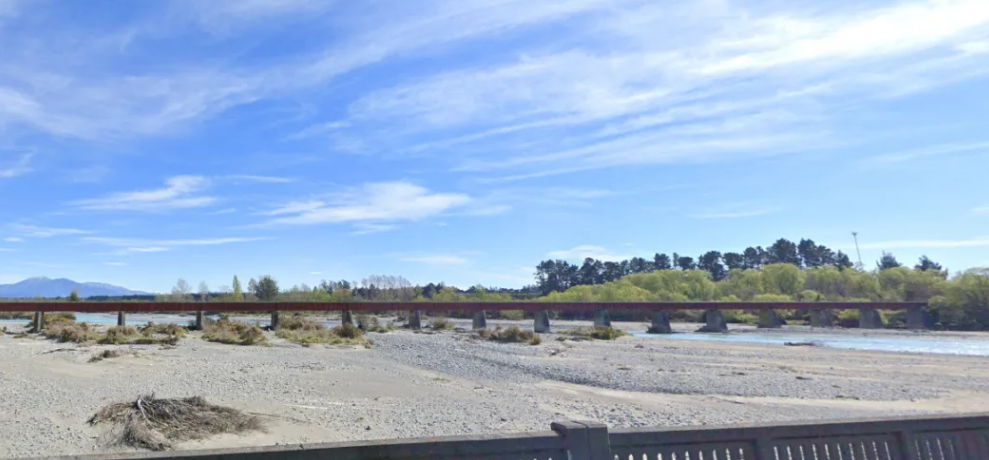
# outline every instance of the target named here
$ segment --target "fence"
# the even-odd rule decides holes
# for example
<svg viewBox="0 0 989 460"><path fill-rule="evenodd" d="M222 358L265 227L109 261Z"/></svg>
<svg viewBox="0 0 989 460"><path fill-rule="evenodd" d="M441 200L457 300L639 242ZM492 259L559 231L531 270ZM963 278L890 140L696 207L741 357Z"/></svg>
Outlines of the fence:
<svg viewBox="0 0 989 460"><path fill-rule="evenodd" d="M63 457L77 460L422 460L682 460L989 460L989 413L972 415L917 418L895 418L778 424L741 425L699 428L689 427L608 430L607 426L591 422L560 422L551 424L553 431L511 435L466 436L411 440L393 440L359 443L342 443L218 450Z"/></svg>

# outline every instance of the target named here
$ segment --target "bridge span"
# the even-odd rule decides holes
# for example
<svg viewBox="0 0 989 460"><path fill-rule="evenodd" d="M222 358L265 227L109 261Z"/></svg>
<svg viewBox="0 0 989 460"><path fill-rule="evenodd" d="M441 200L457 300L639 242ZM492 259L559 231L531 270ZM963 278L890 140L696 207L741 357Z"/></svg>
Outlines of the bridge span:
<svg viewBox="0 0 989 460"><path fill-rule="evenodd" d="M595 312L594 326L610 326L610 311L652 311L652 333L671 333L669 312L675 310L704 310L705 325L698 332L727 332L727 326L722 311L727 310L757 311L759 315L759 328L780 328L783 322L778 314L779 310L810 310L811 325L815 327L832 327L834 323L834 311L851 309L860 311L859 327L872 329L885 327L879 310L907 310L907 328L923 329L928 327L927 302L359 302L337 303L309 302L34 302L0 302L0 312L35 312L34 329L39 330L44 327L44 312L118 313L118 325L126 324L126 313L196 312L196 327L202 327L203 312L271 312L273 328L278 328L280 312L325 311L340 311L344 322L352 322L353 312L374 312L407 311L411 328L421 328L421 312L465 311L473 312L473 328L486 328L486 311L520 310L533 313L535 332L546 332L550 330L549 311Z"/></svg>

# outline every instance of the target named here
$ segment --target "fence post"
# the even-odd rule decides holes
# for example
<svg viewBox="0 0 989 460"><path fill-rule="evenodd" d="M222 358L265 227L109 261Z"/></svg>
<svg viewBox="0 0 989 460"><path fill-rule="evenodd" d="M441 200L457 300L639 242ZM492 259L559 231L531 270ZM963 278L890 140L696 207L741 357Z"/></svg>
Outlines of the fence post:
<svg viewBox="0 0 989 460"><path fill-rule="evenodd" d="M601 423L586 421L565 421L563 422L552 422L551 427L562 439L564 448L567 452L569 460L614 460L611 450L609 435L607 426Z"/></svg>

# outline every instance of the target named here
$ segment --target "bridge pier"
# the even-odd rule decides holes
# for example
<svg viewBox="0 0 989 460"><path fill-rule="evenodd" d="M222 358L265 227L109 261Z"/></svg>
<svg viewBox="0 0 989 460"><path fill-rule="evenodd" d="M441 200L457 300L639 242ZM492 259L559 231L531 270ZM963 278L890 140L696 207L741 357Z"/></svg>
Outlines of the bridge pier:
<svg viewBox="0 0 989 460"><path fill-rule="evenodd" d="M43 311L37 311L35 314L32 330L33 333L40 333L44 330L45 326L45 319Z"/></svg>
<svg viewBox="0 0 989 460"><path fill-rule="evenodd" d="M117 326L126 326L126 312L122 311L118 311Z"/></svg>
<svg viewBox="0 0 989 460"><path fill-rule="evenodd" d="M777 311L775 310L760 310L758 314L758 328L782 328L782 321Z"/></svg>
<svg viewBox="0 0 989 460"><path fill-rule="evenodd" d="M483 309L474 313L472 323L472 327L474 330L485 329L487 328L486 321L486 313Z"/></svg>
<svg viewBox="0 0 989 460"><path fill-rule="evenodd" d="M673 332L670 324L670 316L668 311L662 310L656 310L652 312L652 323L650 327L647 331L647 333L654 334L670 334Z"/></svg>
<svg viewBox="0 0 989 460"><path fill-rule="evenodd" d="M722 312L719 310L707 310L704 315L706 323L703 327L699 328L697 332L724 333L728 332L728 327Z"/></svg>
<svg viewBox="0 0 989 460"><path fill-rule="evenodd" d="M547 310L537 310L534 315L534 331L537 333L546 333L550 332L550 327L549 314Z"/></svg>
<svg viewBox="0 0 989 460"><path fill-rule="evenodd" d="M834 318L831 310L819 309L812 309L810 315L810 323L812 328L829 328L834 327Z"/></svg>
<svg viewBox="0 0 989 460"><path fill-rule="evenodd" d="M611 323L610 316L608 310L599 310L595 312L594 325L596 327L611 327Z"/></svg>
<svg viewBox="0 0 989 460"><path fill-rule="evenodd" d="M408 327L414 330L421 330L421 312L418 310L414 310L409 313L407 324Z"/></svg>
<svg viewBox="0 0 989 460"><path fill-rule="evenodd" d="M906 319L906 329L928 329L930 326L930 321L929 316L925 310L922 308L915 308L907 310Z"/></svg>
<svg viewBox="0 0 989 460"><path fill-rule="evenodd" d="M280 329L280 312L278 311L272 311L271 314L271 330L276 330Z"/></svg>
<svg viewBox="0 0 989 460"><path fill-rule="evenodd" d="M203 312L202 310L197 310L195 316L195 320L193 328L195 330L202 330L204 325L203 321L204 317Z"/></svg>
<svg viewBox="0 0 989 460"><path fill-rule="evenodd" d="M343 310L341 314L341 323L343 324L347 324L354 325L352 312L349 310Z"/></svg>
<svg viewBox="0 0 989 460"><path fill-rule="evenodd" d="M859 328L862 329L881 329L885 327L880 312L874 309L860 309Z"/></svg>

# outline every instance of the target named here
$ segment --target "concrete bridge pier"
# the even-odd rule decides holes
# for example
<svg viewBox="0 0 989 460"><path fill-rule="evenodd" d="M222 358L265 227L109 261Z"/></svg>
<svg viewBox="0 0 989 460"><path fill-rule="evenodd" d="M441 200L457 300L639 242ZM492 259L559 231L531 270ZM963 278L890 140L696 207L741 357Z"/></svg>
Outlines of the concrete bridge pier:
<svg viewBox="0 0 989 460"><path fill-rule="evenodd" d="M276 330L280 329L280 312L278 311L272 311L271 314L271 330Z"/></svg>
<svg viewBox="0 0 989 460"><path fill-rule="evenodd" d="M45 321L44 312L38 310L35 314L32 329L32 333L40 333L44 330L45 326Z"/></svg>
<svg viewBox="0 0 989 460"><path fill-rule="evenodd" d="M595 312L594 325L596 327L611 327L611 323L610 316L608 310L599 310Z"/></svg>
<svg viewBox="0 0 989 460"><path fill-rule="evenodd" d="M819 309L813 309L810 314L810 323L812 328L829 328L834 326L834 318L831 310Z"/></svg>
<svg viewBox="0 0 989 460"><path fill-rule="evenodd" d="M930 319L928 313L921 307L908 310L906 316L906 329L928 329L930 326Z"/></svg>
<svg viewBox="0 0 989 460"><path fill-rule="evenodd" d="M697 332L724 333L728 332L728 327L722 312L719 310L707 310L704 315L706 323L703 327L699 328Z"/></svg>
<svg viewBox="0 0 989 460"><path fill-rule="evenodd" d="M472 327L474 330L485 329L487 328L486 321L486 313L483 309L474 313L472 323Z"/></svg>
<svg viewBox="0 0 989 460"><path fill-rule="evenodd" d="M421 312L418 310L414 310L409 313L407 324L408 327L414 330L421 330Z"/></svg>
<svg viewBox="0 0 989 460"><path fill-rule="evenodd" d="M352 312L349 310L343 310L341 314L341 320L342 324L347 324L354 325Z"/></svg>
<svg viewBox="0 0 989 460"><path fill-rule="evenodd" d="M117 326L126 326L126 312L122 311L118 311Z"/></svg>
<svg viewBox="0 0 989 460"><path fill-rule="evenodd" d="M202 330L204 325L203 321L204 319L203 311L201 310L197 310L195 316L195 320L193 328L195 330Z"/></svg>
<svg viewBox="0 0 989 460"><path fill-rule="evenodd" d="M534 331L537 333L546 333L550 332L550 327L549 314L547 310L537 310L534 315Z"/></svg>
<svg viewBox="0 0 989 460"><path fill-rule="evenodd" d="M881 329L885 327L880 312L874 309L860 309L859 328L862 329Z"/></svg>
<svg viewBox="0 0 989 460"><path fill-rule="evenodd" d="M647 333L654 334L670 334L673 332L670 324L670 315L668 311L662 310L657 310L652 312L652 323L650 327L647 331Z"/></svg>
<svg viewBox="0 0 989 460"><path fill-rule="evenodd" d="M775 310L760 310L758 316L758 328L782 328L782 321L777 311Z"/></svg>

